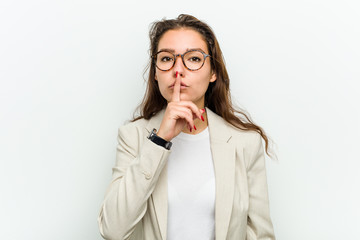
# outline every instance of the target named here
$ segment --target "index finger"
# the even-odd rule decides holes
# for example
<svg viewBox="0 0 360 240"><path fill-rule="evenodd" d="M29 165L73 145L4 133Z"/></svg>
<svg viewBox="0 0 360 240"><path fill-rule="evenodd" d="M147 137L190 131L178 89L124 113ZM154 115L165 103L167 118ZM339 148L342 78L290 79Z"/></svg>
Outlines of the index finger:
<svg viewBox="0 0 360 240"><path fill-rule="evenodd" d="M176 78L173 90L173 93L171 101L175 102L179 102L180 100L180 84L181 86L180 81L181 81L178 72L176 72Z"/></svg>

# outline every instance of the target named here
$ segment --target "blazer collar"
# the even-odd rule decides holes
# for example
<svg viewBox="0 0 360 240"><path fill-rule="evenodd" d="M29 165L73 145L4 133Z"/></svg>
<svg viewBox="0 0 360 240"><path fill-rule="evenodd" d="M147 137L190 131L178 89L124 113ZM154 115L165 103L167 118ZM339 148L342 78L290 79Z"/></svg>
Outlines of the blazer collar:
<svg viewBox="0 0 360 240"><path fill-rule="evenodd" d="M216 239L226 239L232 209L234 192L235 164L235 147L231 144L229 142L232 136L227 122L221 117L208 108L206 108L208 123L208 127L210 139L210 145L215 172L216 203L215 204L215 231ZM152 195L162 237L163 240L166 240L167 236L167 219L168 209L163 207L168 205L167 180L167 163L159 177L157 185L153 191ZM165 110L163 109L150 119L146 127L149 133L151 132L153 128L159 129Z"/></svg>

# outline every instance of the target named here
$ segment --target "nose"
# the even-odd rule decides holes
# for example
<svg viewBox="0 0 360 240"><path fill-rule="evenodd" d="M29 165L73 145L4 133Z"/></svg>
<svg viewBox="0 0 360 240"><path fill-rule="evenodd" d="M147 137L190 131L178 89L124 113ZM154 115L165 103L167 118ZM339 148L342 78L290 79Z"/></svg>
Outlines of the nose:
<svg viewBox="0 0 360 240"><path fill-rule="evenodd" d="M175 56L175 64L172 70L173 70L173 74L175 75L177 71L182 77L184 74L185 66L184 66L182 58L180 54L179 54Z"/></svg>

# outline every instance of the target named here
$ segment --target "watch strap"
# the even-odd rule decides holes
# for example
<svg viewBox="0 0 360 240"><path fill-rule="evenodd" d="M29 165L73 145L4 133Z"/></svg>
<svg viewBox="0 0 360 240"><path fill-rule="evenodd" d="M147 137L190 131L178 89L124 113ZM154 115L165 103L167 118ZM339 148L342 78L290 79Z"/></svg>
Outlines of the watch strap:
<svg viewBox="0 0 360 240"><path fill-rule="evenodd" d="M149 133L148 139L149 139L156 144L161 146L168 150L170 150L171 146L172 146L172 142L168 141L167 141L164 139L160 137L156 134L157 132L158 131L154 128L150 134Z"/></svg>

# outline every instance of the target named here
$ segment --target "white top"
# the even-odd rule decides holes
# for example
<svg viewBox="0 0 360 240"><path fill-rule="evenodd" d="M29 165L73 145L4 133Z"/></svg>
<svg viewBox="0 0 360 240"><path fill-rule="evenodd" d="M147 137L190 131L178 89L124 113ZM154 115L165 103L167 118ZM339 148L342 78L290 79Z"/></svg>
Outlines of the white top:
<svg viewBox="0 0 360 240"><path fill-rule="evenodd" d="M167 240L215 240L215 177L210 145L208 127L204 130L196 135L187 134L182 132L172 140L172 151L168 160L168 211Z"/></svg>

